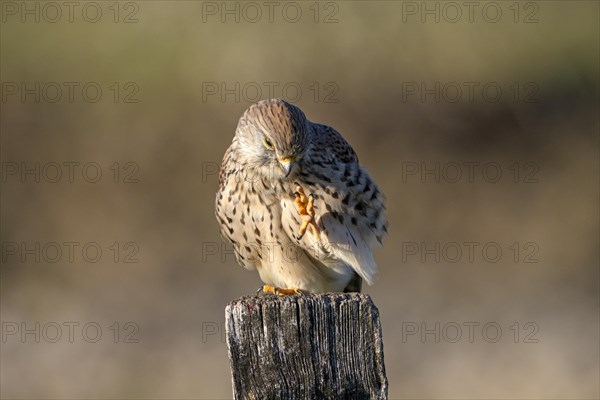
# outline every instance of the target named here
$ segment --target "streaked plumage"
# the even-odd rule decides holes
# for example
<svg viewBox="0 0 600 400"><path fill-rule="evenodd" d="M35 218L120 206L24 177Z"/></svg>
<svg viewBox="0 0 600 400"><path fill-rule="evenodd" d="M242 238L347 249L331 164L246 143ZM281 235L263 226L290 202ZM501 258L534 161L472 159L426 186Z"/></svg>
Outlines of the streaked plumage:
<svg viewBox="0 0 600 400"><path fill-rule="evenodd" d="M232 144L225 153L220 173L220 185L216 200L216 215L220 224L222 236L233 244L238 262L248 269L257 269L263 282L280 288L296 288L312 292L352 290L359 291L361 278L371 285L377 267L371 252L371 246L388 232L383 195L366 171L360 166L355 152L339 133L330 127L309 121L298 107L278 99L262 101L249 107L240 118ZM297 235L302 221L294 202L295 182L298 182L305 192L314 196L315 222L318 228L318 238L310 228L300 240Z"/></svg>

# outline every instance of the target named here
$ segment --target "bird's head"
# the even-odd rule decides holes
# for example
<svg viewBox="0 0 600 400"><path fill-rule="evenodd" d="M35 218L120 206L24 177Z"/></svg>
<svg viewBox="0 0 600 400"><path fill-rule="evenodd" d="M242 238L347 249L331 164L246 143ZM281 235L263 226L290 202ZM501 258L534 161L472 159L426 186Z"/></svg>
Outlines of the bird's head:
<svg viewBox="0 0 600 400"><path fill-rule="evenodd" d="M311 135L310 123L299 108L280 99L262 100L249 107L240 118L236 132L236 136L241 154L239 160L245 167L258 170L263 174L269 174L270 178L281 179L290 175L299 164L309 147Z"/></svg>

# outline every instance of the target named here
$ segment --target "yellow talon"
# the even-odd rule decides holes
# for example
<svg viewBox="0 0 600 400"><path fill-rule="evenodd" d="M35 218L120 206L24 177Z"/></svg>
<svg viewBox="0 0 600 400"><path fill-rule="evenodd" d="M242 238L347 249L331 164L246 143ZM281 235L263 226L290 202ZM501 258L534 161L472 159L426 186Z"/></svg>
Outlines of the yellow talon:
<svg viewBox="0 0 600 400"><path fill-rule="evenodd" d="M266 285L264 285L261 289L260 287L258 292L262 291L264 293L268 293L275 294L275 290L276 290L274 286Z"/></svg>
<svg viewBox="0 0 600 400"><path fill-rule="evenodd" d="M307 197L302 187L295 181L296 186L295 199L295 203L299 213L302 219L302 223L300 227L298 232L297 239L299 240L303 237L306 232L307 228L310 226L314 234L319 238L319 233L318 229L314 220L314 198L312 194Z"/></svg>
<svg viewBox="0 0 600 400"><path fill-rule="evenodd" d="M267 293L274 294L279 296L292 295L301 295L303 294L301 290L296 288L288 289L279 288L269 285L264 285L263 287L259 289L259 293L262 290L263 293Z"/></svg>

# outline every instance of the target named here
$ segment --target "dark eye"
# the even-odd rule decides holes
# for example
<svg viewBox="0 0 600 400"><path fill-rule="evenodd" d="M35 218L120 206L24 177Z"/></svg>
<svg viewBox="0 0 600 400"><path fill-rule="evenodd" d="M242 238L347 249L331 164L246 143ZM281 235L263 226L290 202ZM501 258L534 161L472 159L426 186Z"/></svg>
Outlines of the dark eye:
<svg viewBox="0 0 600 400"><path fill-rule="evenodd" d="M271 150L274 150L274 146L270 140L266 137L264 139L264 143L265 147Z"/></svg>

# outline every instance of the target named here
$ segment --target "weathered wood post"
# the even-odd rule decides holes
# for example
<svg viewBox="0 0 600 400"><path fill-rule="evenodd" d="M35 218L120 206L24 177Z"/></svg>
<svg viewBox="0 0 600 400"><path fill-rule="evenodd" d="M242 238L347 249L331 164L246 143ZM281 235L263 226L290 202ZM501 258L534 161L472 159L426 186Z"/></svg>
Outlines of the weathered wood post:
<svg viewBox="0 0 600 400"><path fill-rule="evenodd" d="M242 399L387 399L387 381L384 364L382 336L378 310L368 295L356 293L330 293L322 294L283 296L248 296L232 302L226 307L226 335L232 375L234 398Z"/></svg>

